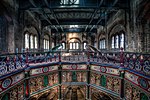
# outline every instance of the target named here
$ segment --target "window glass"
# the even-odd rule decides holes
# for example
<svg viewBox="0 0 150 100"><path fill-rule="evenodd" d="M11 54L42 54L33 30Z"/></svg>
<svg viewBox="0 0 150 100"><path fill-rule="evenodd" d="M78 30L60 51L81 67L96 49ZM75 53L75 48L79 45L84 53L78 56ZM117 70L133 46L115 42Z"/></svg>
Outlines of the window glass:
<svg viewBox="0 0 150 100"><path fill-rule="evenodd" d="M84 44L83 48L86 49L86 47L87 43L85 41Z"/></svg>
<svg viewBox="0 0 150 100"><path fill-rule="evenodd" d="M73 43L73 49L76 49L76 43Z"/></svg>
<svg viewBox="0 0 150 100"><path fill-rule="evenodd" d="M62 49L65 49L65 43L62 43Z"/></svg>
<svg viewBox="0 0 150 100"><path fill-rule="evenodd" d="M106 48L105 41L105 39L103 40L104 44L104 50Z"/></svg>
<svg viewBox="0 0 150 100"><path fill-rule="evenodd" d="M47 41L47 45L48 45L47 49L49 49L49 41Z"/></svg>
<svg viewBox="0 0 150 100"><path fill-rule="evenodd" d="M99 48L101 49L105 49L106 47L105 43L105 39L103 39L99 41Z"/></svg>
<svg viewBox="0 0 150 100"><path fill-rule="evenodd" d="M96 49L97 45L96 47L97 43L95 42L94 41L94 46Z"/></svg>
<svg viewBox="0 0 150 100"><path fill-rule="evenodd" d="M124 48L125 41L125 37L124 33L120 33L122 34L116 34L112 36L112 45L111 43L112 47L113 48L119 48L123 47Z"/></svg>
<svg viewBox="0 0 150 100"><path fill-rule="evenodd" d="M76 49L79 49L79 43L76 43Z"/></svg>
<svg viewBox="0 0 150 100"><path fill-rule="evenodd" d="M46 39L45 43L46 41L46 50L48 47L48 43Z"/></svg>
<svg viewBox="0 0 150 100"><path fill-rule="evenodd" d="M120 37L120 48L123 47L124 49L124 34L121 34Z"/></svg>
<svg viewBox="0 0 150 100"><path fill-rule="evenodd" d="M60 4L64 5L65 4L79 4L79 0L61 0Z"/></svg>
<svg viewBox="0 0 150 100"><path fill-rule="evenodd" d="M101 41L99 41L99 49L101 49Z"/></svg>
<svg viewBox="0 0 150 100"><path fill-rule="evenodd" d="M37 49L38 43L38 41L37 36L32 35L34 34L28 35L30 34L25 34L25 39L24 37L25 42L24 40L25 48L33 49Z"/></svg>
<svg viewBox="0 0 150 100"><path fill-rule="evenodd" d="M114 42L114 35L112 38L112 47L113 49L115 45Z"/></svg>
<svg viewBox="0 0 150 100"><path fill-rule="evenodd" d="M72 43L70 43L70 49L74 49L72 47Z"/></svg>
<svg viewBox="0 0 150 100"><path fill-rule="evenodd" d="M43 44L44 49L49 49L51 47L49 46L50 44L49 45L50 40L49 39L49 35L44 35Z"/></svg>
<svg viewBox="0 0 150 100"><path fill-rule="evenodd" d="M79 49L79 43L77 42L70 42L70 49Z"/></svg>
<svg viewBox="0 0 150 100"><path fill-rule="evenodd" d="M115 48L119 48L119 37L118 34L115 38Z"/></svg>
<svg viewBox="0 0 150 100"><path fill-rule="evenodd" d="M45 40L45 38L43 42L44 44L44 50L46 47Z"/></svg>
<svg viewBox="0 0 150 100"><path fill-rule="evenodd" d="M35 43L34 41L35 45L35 49L37 49L37 36L35 36L34 39Z"/></svg>
<svg viewBox="0 0 150 100"><path fill-rule="evenodd" d="M54 42L52 42L52 49L54 46Z"/></svg>
<svg viewBox="0 0 150 100"><path fill-rule="evenodd" d="M30 46L32 50L34 47L33 39L33 35L31 35L30 38Z"/></svg>
<svg viewBox="0 0 150 100"><path fill-rule="evenodd" d="M25 34L25 48L29 48L29 34Z"/></svg>
<svg viewBox="0 0 150 100"><path fill-rule="evenodd" d="M102 42L102 49L104 49L104 40L100 41Z"/></svg>

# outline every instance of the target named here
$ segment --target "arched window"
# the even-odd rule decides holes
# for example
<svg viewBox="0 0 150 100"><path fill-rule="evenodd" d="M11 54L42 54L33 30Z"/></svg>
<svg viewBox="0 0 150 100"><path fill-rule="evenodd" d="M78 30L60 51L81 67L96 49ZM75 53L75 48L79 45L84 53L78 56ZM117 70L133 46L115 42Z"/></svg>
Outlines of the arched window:
<svg viewBox="0 0 150 100"><path fill-rule="evenodd" d="M69 42L70 49L75 49L73 50L77 49L80 49L80 44L79 40L75 39L71 39Z"/></svg>
<svg viewBox="0 0 150 100"><path fill-rule="evenodd" d="M112 37L111 40L111 45L112 49L117 49L123 47L121 48L125 48L125 37L124 33L120 33L116 34L112 35L114 36L110 36Z"/></svg>
<svg viewBox="0 0 150 100"><path fill-rule="evenodd" d="M32 35L34 34L29 35L27 32L25 35L25 48L33 49L37 49L37 42L38 44L37 36Z"/></svg>
<svg viewBox="0 0 150 100"><path fill-rule="evenodd" d="M125 38L124 40L124 35L123 32L120 36L120 49L121 47L124 48L124 46L125 40L124 42Z"/></svg>
<svg viewBox="0 0 150 100"><path fill-rule="evenodd" d="M44 49L49 49L49 40L45 39L44 40L44 44L43 42L44 46Z"/></svg>
<svg viewBox="0 0 150 100"><path fill-rule="evenodd" d="M47 50L48 50L50 46L49 45L49 41L50 43L49 38L49 36L48 35L44 35L43 44L44 49Z"/></svg>
<svg viewBox="0 0 150 100"><path fill-rule="evenodd" d="M99 49L105 49L106 47L106 43L105 42L106 40L105 39L101 39L99 42Z"/></svg>
<svg viewBox="0 0 150 100"><path fill-rule="evenodd" d="M27 32L25 35L25 48L29 48L29 34Z"/></svg>
<svg viewBox="0 0 150 100"><path fill-rule="evenodd" d="M37 38L38 34L37 30L33 27L30 28L33 30L33 33L30 33L28 30L24 32L26 32L24 35L24 46L25 48L29 48L31 51L31 49L34 50L38 48L38 36Z"/></svg>
<svg viewBox="0 0 150 100"><path fill-rule="evenodd" d="M79 49L79 43L77 42L70 42L70 49Z"/></svg>

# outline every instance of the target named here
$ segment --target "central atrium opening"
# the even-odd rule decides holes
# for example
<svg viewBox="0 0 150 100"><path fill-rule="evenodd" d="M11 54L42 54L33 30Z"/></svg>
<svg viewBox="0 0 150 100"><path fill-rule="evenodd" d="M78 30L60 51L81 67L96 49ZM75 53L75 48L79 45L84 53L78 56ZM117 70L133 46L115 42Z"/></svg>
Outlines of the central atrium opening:
<svg viewBox="0 0 150 100"><path fill-rule="evenodd" d="M150 100L150 0L0 0L0 100Z"/></svg>

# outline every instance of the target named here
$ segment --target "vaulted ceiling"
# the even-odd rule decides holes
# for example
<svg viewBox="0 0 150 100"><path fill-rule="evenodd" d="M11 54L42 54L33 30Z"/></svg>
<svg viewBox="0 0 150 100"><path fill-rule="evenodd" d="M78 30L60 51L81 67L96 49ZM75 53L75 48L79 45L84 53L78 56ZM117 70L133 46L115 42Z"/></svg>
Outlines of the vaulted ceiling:
<svg viewBox="0 0 150 100"><path fill-rule="evenodd" d="M49 26L52 28L52 32L89 32L93 33L97 32L97 26L105 26L108 20L120 9L128 9L128 5L130 0L19 0L19 10L27 10L31 12L32 13L38 14L39 18L40 16L41 23L43 27L48 26ZM74 27L69 25L75 25Z"/></svg>

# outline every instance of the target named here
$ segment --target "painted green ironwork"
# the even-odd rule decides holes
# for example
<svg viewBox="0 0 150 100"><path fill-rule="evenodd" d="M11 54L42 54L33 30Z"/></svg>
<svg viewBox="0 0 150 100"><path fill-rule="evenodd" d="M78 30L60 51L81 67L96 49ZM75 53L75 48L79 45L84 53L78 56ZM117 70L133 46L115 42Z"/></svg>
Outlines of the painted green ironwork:
<svg viewBox="0 0 150 100"><path fill-rule="evenodd" d="M2 100L9 100L9 94L7 92L2 98Z"/></svg>
<svg viewBox="0 0 150 100"><path fill-rule="evenodd" d="M73 82L77 81L77 76L75 71L73 71L72 74L72 80Z"/></svg>
<svg viewBox="0 0 150 100"><path fill-rule="evenodd" d="M141 93L140 100L149 100L147 96L143 93Z"/></svg>
<svg viewBox="0 0 150 100"><path fill-rule="evenodd" d="M60 44L56 46L51 49L52 53L53 56L54 52L56 52L61 46L62 48L62 44Z"/></svg>
<svg viewBox="0 0 150 100"><path fill-rule="evenodd" d="M48 84L48 76L46 74L44 77L44 86L45 88Z"/></svg>
<svg viewBox="0 0 150 100"><path fill-rule="evenodd" d="M52 56L54 56L54 54L61 46L62 48L62 44L60 44L54 47L50 50L48 51L46 57L50 55L51 52Z"/></svg>
<svg viewBox="0 0 150 100"><path fill-rule="evenodd" d="M106 87L106 76L104 75L102 75L100 80L101 86Z"/></svg>

